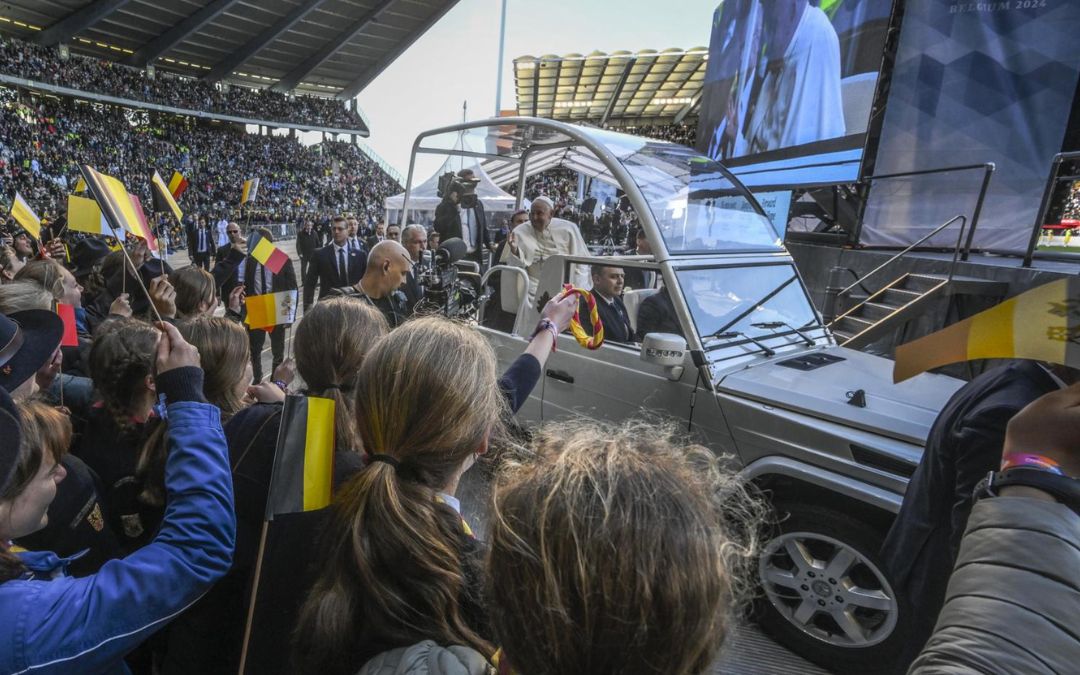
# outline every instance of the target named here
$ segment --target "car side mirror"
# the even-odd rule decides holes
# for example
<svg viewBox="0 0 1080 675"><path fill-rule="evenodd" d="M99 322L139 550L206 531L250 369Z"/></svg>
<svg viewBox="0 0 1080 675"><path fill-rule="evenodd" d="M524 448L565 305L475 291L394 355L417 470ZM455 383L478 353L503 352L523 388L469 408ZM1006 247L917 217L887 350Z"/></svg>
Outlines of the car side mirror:
<svg viewBox="0 0 1080 675"><path fill-rule="evenodd" d="M650 333L645 335L641 346L640 357L642 361L664 367L667 378L672 381L678 381L683 376L687 347L685 339L678 335L667 333Z"/></svg>

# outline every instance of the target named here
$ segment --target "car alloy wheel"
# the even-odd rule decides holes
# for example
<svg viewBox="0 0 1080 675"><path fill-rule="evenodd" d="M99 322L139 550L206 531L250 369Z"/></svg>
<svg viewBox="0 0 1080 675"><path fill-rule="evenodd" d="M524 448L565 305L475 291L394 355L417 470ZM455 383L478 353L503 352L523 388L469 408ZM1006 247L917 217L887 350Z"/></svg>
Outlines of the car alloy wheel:
<svg viewBox="0 0 1080 675"><path fill-rule="evenodd" d="M835 646L851 648L870 647L888 638L895 628L899 611L895 596L883 573L872 561L841 541L820 533L797 531L779 535L768 543L759 562L760 582L768 600L781 616L806 634Z"/></svg>

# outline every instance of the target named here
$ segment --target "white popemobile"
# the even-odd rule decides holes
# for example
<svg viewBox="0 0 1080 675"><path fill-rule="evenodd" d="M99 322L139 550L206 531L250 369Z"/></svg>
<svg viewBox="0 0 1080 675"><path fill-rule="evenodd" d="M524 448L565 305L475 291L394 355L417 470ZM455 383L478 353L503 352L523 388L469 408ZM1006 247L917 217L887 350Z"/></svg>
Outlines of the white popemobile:
<svg viewBox="0 0 1080 675"><path fill-rule="evenodd" d="M632 318L645 297L666 290L683 335L649 334L640 346L608 343L595 352L582 348L570 335L561 335L541 381L518 416L529 424L575 416L614 421L648 415L681 421L693 438L729 458L741 474L764 489L778 516L758 567L763 596L758 603L757 621L782 643L806 657L837 670L866 673L887 668L904 642L908 610L893 592L877 553L936 416L961 381L930 373L893 385L891 360L837 346L810 299L792 259L753 195L723 166L680 145L543 119L510 117L462 124L424 132L415 141L413 159L424 153L474 158L492 176L517 178L520 204L526 175L561 165L623 189L646 232L653 257L551 257L543 263L538 295L559 293L572 264L612 264L655 271L656 287L626 290L625 301ZM496 348L503 367L520 354L539 316L522 298L526 273L519 268L496 266L484 278L501 275L501 307L517 315L512 331L495 330L480 315L480 329Z"/></svg>

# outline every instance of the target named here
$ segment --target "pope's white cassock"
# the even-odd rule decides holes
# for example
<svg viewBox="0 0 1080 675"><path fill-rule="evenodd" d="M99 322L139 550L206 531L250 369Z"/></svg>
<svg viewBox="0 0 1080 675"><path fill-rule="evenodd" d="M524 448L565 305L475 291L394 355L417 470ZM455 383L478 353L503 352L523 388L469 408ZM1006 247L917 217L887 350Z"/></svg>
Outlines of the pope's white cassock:
<svg viewBox="0 0 1080 675"><path fill-rule="evenodd" d="M504 249L500 263L526 268L529 279L529 305L535 307L535 298L543 262L554 255L589 256L590 252L577 226L563 219L553 218L542 232L538 232L529 221L516 227L513 231L519 254L514 255L508 245ZM571 265L571 282L576 287L586 289L592 288L588 265Z"/></svg>
<svg viewBox="0 0 1080 675"><path fill-rule="evenodd" d="M845 124L841 91L841 64L837 34L825 13L820 8L807 6L804 10L792 39L784 54L782 68L768 70L748 129L749 151L755 153L785 148L845 135Z"/></svg>

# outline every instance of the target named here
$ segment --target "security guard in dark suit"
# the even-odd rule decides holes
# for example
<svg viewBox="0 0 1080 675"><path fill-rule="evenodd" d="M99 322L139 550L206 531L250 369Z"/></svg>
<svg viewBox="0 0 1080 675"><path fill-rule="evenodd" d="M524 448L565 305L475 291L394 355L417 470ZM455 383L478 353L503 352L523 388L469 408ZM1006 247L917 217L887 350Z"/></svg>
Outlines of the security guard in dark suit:
<svg viewBox="0 0 1080 675"><path fill-rule="evenodd" d="M356 284L365 272L367 260L367 250L361 245L350 245L348 224L345 218L339 216L334 218L331 225L331 243L315 252L303 284L304 308L306 312L314 302L315 286L319 287L319 301L329 295L332 289Z"/></svg>

